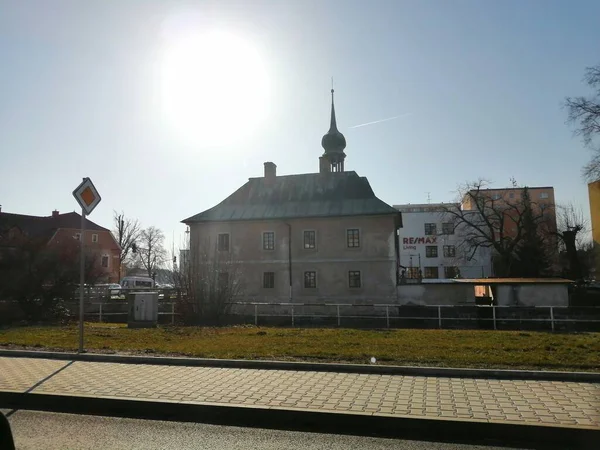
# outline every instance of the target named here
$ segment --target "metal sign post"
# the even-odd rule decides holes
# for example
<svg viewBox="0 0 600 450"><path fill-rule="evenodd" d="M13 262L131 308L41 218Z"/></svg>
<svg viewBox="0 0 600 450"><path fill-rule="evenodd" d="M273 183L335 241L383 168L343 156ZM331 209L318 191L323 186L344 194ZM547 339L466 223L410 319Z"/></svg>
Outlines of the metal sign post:
<svg viewBox="0 0 600 450"><path fill-rule="evenodd" d="M85 275L85 239L84 241L85 233L85 212L82 207L81 220L80 249L80 281L79 304L79 353L83 353L84 349L84 297Z"/></svg>
<svg viewBox="0 0 600 450"><path fill-rule="evenodd" d="M84 298L85 276L85 217L91 213L101 200L101 198L91 180L92 179L86 177L78 187L73 191L73 195L82 208L81 219L80 248L81 246L80 263L79 307L79 353L84 352Z"/></svg>

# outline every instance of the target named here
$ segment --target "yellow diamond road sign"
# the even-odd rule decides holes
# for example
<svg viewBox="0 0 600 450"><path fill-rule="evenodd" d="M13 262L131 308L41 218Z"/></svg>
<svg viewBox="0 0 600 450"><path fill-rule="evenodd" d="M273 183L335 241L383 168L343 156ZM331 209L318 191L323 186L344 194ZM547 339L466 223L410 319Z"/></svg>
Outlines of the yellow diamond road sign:
<svg viewBox="0 0 600 450"><path fill-rule="evenodd" d="M73 195L80 205L85 214L85 215L89 215L94 209L101 200L100 196L92 182L91 179L86 177L80 185L73 191Z"/></svg>

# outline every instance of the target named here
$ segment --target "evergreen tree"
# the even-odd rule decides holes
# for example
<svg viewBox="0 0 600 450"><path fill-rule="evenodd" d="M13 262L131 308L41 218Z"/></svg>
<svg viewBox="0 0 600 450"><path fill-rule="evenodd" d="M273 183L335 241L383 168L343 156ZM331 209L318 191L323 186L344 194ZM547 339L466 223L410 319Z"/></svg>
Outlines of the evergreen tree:
<svg viewBox="0 0 600 450"><path fill-rule="evenodd" d="M544 240L538 229L538 225L535 220L530 195L527 187L523 189L522 202L522 229L523 239L520 245L516 248L515 255L516 258L514 270L514 274L521 277L534 278L541 277L546 275L550 266Z"/></svg>

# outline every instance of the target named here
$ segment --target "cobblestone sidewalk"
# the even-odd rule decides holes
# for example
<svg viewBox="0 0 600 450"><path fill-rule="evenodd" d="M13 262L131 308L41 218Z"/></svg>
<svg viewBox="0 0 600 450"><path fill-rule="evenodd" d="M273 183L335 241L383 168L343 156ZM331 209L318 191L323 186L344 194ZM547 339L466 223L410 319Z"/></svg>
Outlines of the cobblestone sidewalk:
<svg viewBox="0 0 600 450"><path fill-rule="evenodd" d="M162 400L185 402L302 409L376 415L388 415L488 422L502 422L600 429L600 385L588 383L541 381L522 381L359 374L273 370L237 369L62 361L40 359L0 357L0 391L25 392L101 397Z"/></svg>

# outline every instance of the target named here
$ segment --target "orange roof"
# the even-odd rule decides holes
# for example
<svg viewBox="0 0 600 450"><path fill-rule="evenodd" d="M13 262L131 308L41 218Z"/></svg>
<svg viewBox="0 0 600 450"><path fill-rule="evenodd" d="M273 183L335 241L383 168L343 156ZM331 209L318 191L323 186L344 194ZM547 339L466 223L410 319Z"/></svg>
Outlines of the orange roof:
<svg viewBox="0 0 600 450"><path fill-rule="evenodd" d="M455 279L454 281L458 282L474 284L544 284L568 284L574 281L562 278L480 278L478 279Z"/></svg>

